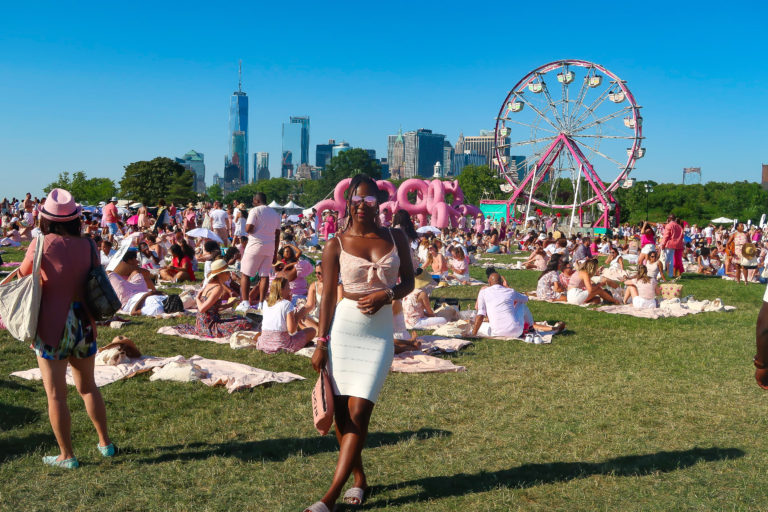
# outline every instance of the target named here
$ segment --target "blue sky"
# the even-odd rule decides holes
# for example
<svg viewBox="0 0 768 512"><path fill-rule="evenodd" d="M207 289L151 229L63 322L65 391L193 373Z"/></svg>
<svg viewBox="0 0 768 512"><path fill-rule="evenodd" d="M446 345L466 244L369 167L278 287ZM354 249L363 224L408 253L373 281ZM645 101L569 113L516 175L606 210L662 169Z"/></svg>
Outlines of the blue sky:
<svg viewBox="0 0 768 512"><path fill-rule="evenodd" d="M237 60L243 59L243 87L250 99L250 152L269 151L272 176L278 175L281 125L291 115L311 116L311 148L332 138L385 154L387 134L422 127L446 134L453 144L461 130L466 135L493 128L494 118L509 89L532 68L560 58L586 59L602 64L626 80L643 108L646 154L633 174L634 178L679 183L683 166L702 166L704 181L760 180L760 164L767 161L768 90L763 64L768 44L763 27L768 11L765 2L728 5L709 3L532 2L494 3L388 1L379 3L347 2L238 3L189 2L179 3L41 3L4 6L0 30L0 196L18 196L29 190L35 195L62 171L84 170L89 177L102 176L119 180L127 163L159 156L180 156L192 148L205 154L208 184L215 172L221 172L227 148L228 97L237 87Z"/></svg>

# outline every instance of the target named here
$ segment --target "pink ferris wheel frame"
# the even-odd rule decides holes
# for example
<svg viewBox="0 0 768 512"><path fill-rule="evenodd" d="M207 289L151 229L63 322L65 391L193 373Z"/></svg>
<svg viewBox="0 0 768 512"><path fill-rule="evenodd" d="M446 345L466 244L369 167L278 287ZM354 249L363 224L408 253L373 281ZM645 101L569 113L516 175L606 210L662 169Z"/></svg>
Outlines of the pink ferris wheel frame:
<svg viewBox="0 0 768 512"><path fill-rule="evenodd" d="M643 155L642 142L642 119L639 113L640 107L624 81L605 67L595 63L583 60L567 59L551 62L533 70L523 77L507 94L496 118L495 133L495 149L496 161L502 174L512 188L512 195L507 201L508 207L512 207L519 199L541 207L555 209L567 209L578 208L581 217L584 208L599 203L603 206L603 214L593 223L595 227L608 227L610 211L615 210L618 219L619 208L613 193L628 176L633 169L637 159ZM565 133L561 132L552 141L535 164L536 173L530 171L522 181L515 183L508 174L508 163L500 150L504 145L505 137L501 130L506 128L505 121L513 121L505 115L505 111L514 99L523 94L526 87L543 74L559 68L566 69L571 66L595 69L611 78L613 84L621 90L629 104L628 111L633 120L633 139L631 148L628 148L626 164L619 171L617 176L607 186L601 179L575 140ZM571 204L553 204L531 197L543 182L560 153L567 151L578 165L579 171L594 192L594 196L584 201ZM611 86L602 93L607 94L613 86Z"/></svg>

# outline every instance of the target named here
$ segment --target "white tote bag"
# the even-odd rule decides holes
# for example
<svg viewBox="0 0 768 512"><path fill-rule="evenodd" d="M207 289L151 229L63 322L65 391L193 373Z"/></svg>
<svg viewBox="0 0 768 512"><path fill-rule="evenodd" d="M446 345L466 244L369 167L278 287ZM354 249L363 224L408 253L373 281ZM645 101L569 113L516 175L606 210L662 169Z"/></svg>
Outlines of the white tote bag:
<svg viewBox="0 0 768 512"><path fill-rule="evenodd" d="M18 269L4 279L0 285L0 317L11 335L18 340L25 342L33 342L36 336L41 298L41 289L40 266L44 241L44 235L39 235L36 240L36 248L32 273L12 282L12 278L18 273Z"/></svg>

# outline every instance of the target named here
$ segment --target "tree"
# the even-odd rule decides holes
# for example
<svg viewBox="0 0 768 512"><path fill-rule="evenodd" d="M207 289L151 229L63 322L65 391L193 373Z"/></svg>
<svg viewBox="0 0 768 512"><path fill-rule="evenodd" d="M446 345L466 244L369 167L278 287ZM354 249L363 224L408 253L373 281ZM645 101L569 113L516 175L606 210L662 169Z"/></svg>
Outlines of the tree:
<svg viewBox="0 0 768 512"><path fill-rule="evenodd" d="M86 173L82 171L77 171L71 175L67 172L60 173L58 179L48 185L43 189L46 194L54 188L62 188L68 190L73 196L77 202L95 204L101 201L106 201L117 194L117 188L113 180L106 178L87 178Z"/></svg>
<svg viewBox="0 0 768 512"><path fill-rule="evenodd" d="M189 171L181 165L166 157L158 157L150 161L138 161L125 166L125 173L120 183L121 195L128 199L148 204L155 204L161 198L177 202L185 202L196 198L193 186L194 181Z"/></svg>
<svg viewBox="0 0 768 512"><path fill-rule="evenodd" d="M504 182L503 178L499 178L488 166L481 166L467 165L458 176L458 180L465 197L465 202L469 204L478 205L481 199L485 197L493 199L499 199L505 196L500 189L500 185Z"/></svg>
<svg viewBox="0 0 768 512"><path fill-rule="evenodd" d="M234 201L244 203L249 207L251 207L253 195L258 192L263 192L267 197L269 203L273 200L283 204L289 201L289 196L295 195L298 191L300 182L284 178L272 178L268 180L262 180L245 185L236 191L229 194L224 198L224 202L228 204Z"/></svg>
<svg viewBox="0 0 768 512"><path fill-rule="evenodd" d="M221 186L218 184L213 184L207 188L207 196L213 201L221 201L223 198L223 194Z"/></svg>

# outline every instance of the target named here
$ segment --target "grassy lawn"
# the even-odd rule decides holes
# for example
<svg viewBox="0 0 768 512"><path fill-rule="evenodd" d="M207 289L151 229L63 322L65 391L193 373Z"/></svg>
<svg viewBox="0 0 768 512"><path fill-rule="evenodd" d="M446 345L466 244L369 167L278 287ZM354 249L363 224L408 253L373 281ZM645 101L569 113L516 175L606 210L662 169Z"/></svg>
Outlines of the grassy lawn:
<svg viewBox="0 0 768 512"><path fill-rule="evenodd" d="M548 346L482 339L451 359L469 370L460 374L390 375L374 412L364 461L373 492L364 509L413 511L564 510L765 510L764 480L768 461L766 395L753 380L754 326L764 287L693 276L683 278L684 294L703 299L720 298L737 311L656 320L610 315L567 305L530 303L535 320L565 320L569 330ZM273 355L154 334L158 327L179 321L137 319L119 331L99 329L100 345L121 334L131 337L145 354L164 356L197 354L305 376L308 380L232 394L200 384L150 382L146 374L103 387L111 433L122 454L109 461L97 456L95 433L73 388L70 395L75 451L83 467L73 472L43 467L40 456L58 453L48 420L43 384L9 377L9 372L35 367L34 353L4 332L0 333L0 507L4 510L298 510L320 498L330 481L337 453L333 436L318 436L312 425L309 397L316 377L307 358L290 355ZM534 289L538 272L502 271L510 285L521 291ZM475 299L478 288L460 286L437 290L436 295ZM6 250L5 261L21 260L21 251ZM474 267L471 275L484 278L484 268Z"/></svg>

